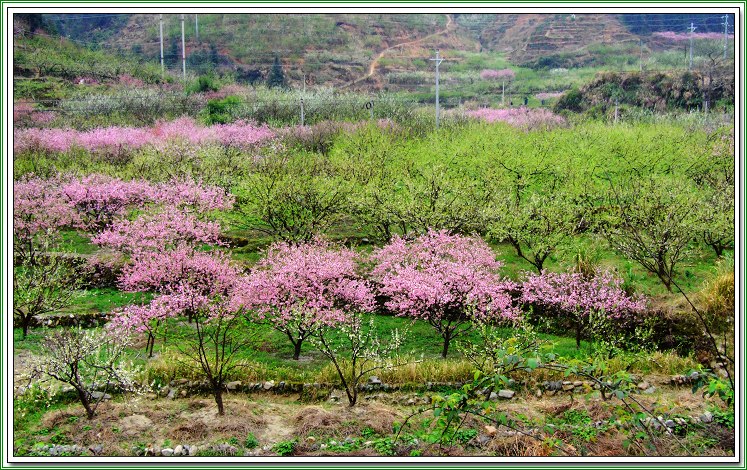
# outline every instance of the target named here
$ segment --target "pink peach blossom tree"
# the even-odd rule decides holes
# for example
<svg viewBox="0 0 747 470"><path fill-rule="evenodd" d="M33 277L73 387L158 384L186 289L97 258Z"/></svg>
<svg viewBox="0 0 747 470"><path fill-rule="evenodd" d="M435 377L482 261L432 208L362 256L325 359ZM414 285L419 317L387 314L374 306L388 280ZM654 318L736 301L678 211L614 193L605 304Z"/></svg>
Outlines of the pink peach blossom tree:
<svg viewBox="0 0 747 470"><path fill-rule="evenodd" d="M591 314L603 312L608 318L615 320L624 320L632 315L643 311L646 305L645 298L629 296L622 288L622 279L615 277L607 271L597 271L591 275L578 272L555 273L546 271L541 274L529 274L522 285L522 301L527 304L553 310L557 314L571 320L575 327L577 348L579 348L583 331Z"/></svg>
<svg viewBox="0 0 747 470"><path fill-rule="evenodd" d="M269 247L264 257L249 275L241 290L244 306L254 311L259 319L268 321L271 326L288 337L294 348L293 358L298 360L305 340L325 326L332 326L344 323L350 311L374 311L374 296L368 284L358 276L358 254L351 249L337 246L320 239L315 239L307 243L299 244L280 242Z"/></svg>
<svg viewBox="0 0 747 470"><path fill-rule="evenodd" d="M376 264L370 275L377 284L378 292L387 298L386 307L400 316L405 316L426 321L443 337L442 357L446 357L452 340L468 332L474 320L488 322L517 317L518 312L509 293L515 286L501 277L499 273L502 263L496 260L495 254L481 238L452 235L445 231L431 231L410 242L396 235L389 244L371 254Z"/></svg>

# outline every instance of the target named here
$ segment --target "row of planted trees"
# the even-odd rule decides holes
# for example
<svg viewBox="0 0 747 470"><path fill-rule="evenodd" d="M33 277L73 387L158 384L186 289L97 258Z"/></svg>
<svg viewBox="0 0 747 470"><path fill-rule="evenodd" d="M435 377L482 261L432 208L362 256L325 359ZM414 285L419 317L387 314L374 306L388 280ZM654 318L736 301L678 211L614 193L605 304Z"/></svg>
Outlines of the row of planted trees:
<svg viewBox="0 0 747 470"><path fill-rule="evenodd" d="M581 129L532 132L518 136L506 127L486 127L404 142L394 134L373 130L363 131L337 142L328 155L271 156L261 161L232 189L238 198L233 223L290 241L306 240L337 227L352 224L368 235L386 242L395 234L410 235L423 233L431 227L457 233L476 233L492 241L507 243L541 274L547 261L585 235L594 235L604 239L616 250L660 278L669 290L678 264L695 241L720 256L734 245L734 171L733 138L729 131L687 135L685 130L619 129L591 126ZM693 139L685 145L677 139Z"/></svg>
<svg viewBox="0 0 747 470"><path fill-rule="evenodd" d="M154 344L166 324L183 323L174 345L192 368L199 370L212 389L221 414L225 381L241 367L235 356L250 345L252 327L264 322L286 335L294 347L294 358L298 359L307 340L331 360L340 375L351 405L357 401L358 381L374 369L386 366L381 360L401 344L399 331L386 343L376 336L374 325L365 322L366 314L386 312L428 322L443 339L443 357L447 355L451 341L476 325L518 321L529 304L567 313L580 331L591 312L603 312L612 318L628 318L644 308L643 300L628 297L615 279L604 273L545 275L530 275L521 283L509 281L500 274L501 264L484 240L432 230L410 240L397 236L366 258L352 249L317 239L306 242L273 244L263 259L248 273L232 262L223 247L220 226L207 217L212 210L229 208L233 200L218 189L184 181L161 185L94 176L58 181L32 179L16 184L15 203L16 278L44 283L37 274L49 269L51 261L61 259L48 251L56 230L72 225L90 232L94 243L121 253L127 261L116 282L125 291L154 293L155 297L148 303L132 305L115 312L107 330L111 336L100 344L109 345L137 333L147 335L146 350L152 356ZM65 356L39 364L39 371L72 384L78 390L89 416L93 416L92 393L78 376L62 377L59 362L87 356L70 353L71 344L96 345L87 335L79 335L64 341L52 334L48 348ZM16 317L27 332L29 317L43 312L33 306L58 301L62 293L72 294L76 282L61 282L45 285L46 294L17 285ZM126 376L112 362L110 381ZM342 332L344 346L332 337Z"/></svg>

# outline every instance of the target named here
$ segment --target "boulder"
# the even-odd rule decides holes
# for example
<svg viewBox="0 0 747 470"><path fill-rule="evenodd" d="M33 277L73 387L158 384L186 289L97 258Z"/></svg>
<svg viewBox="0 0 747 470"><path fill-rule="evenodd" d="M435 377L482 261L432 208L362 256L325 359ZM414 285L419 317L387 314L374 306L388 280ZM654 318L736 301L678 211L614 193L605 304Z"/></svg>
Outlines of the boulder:
<svg viewBox="0 0 747 470"><path fill-rule="evenodd" d="M241 381L231 381L233 382L228 382L226 385L227 390L232 391L234 391L241 387L242 383Z"/></svg>
<svg viewBox="0 0 747 470"><path fill-rule="evenodd" d="M510 390L500 390L498 394L499 397L505 399L510 399L514 397L515 393L514 391Z"/></svg>

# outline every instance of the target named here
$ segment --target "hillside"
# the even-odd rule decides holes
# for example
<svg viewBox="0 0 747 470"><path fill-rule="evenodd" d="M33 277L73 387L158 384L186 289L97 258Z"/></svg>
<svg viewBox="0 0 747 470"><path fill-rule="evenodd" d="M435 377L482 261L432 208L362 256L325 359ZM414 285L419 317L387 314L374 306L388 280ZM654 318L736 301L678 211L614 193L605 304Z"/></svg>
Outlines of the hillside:
<svg viewBox="0 0 747 470"><path fill-rule="evenodd" d="M682 44L651 33L657 27L677 32L681 15L664 15L665 19L596 14L454 14L213 14L185 15L186 67L189 77L213 73L230 76L229 81L252 85L265 82L275 60L280 63L286 85L294 89L323 87L366 92L405 92L419 99L431 99L434 92L434 52L437 48L445 60L440 68L441 97L457 104L465 100L494 101L502 91L502 84L480 78L481 71L511 68L516 77L506 86L508 102L514 97L520 100L543 93L556 93L588 83L599 72L627 72L642 69L666 72L687 68L687 59L682 53ZM160 67L159 14L102 15L42 15L41 32L28 31L29 26L20 28L16 38L16 75L39 77L46 75L67 80L81 76L74 64L86 62L92 71L102 63L122 62L115 70L152 82ZM169 80L181 77L181 14L165 14L164 21L164 60ZM59 34L68 39L60 44L67 57L58 60L53 38ZM695 55L696 65L709 54L697 40ZM711 28L712 17L699 20L704 30ZM108 70L93 75L97 79L111 75ZM76 47L85 61L74 61ZM89 51L95 50L102 60L94 60ZM720 48L721 41L710 41L716 46Z"/></svg>
<svg viewBox="0 0 747 470"><path fill-rule="evenodd" d="M187 15L185 30L188 56L214 62L219 68L234 69L249 77L265 73L276 56L280 58L291 82L299 84L306 73L307 83L337 85L354 84L380 87L384 85L383 76L386 72L417 72L432 69L431 64L425 61L438 48L444 57L460 59L464 51L480 52L495 57L504 57L514 64L526 64L548 55L566 52L577 52L593 44L617 44L638 41L614 15L545 15L533 14L511 15L433 15L354 15L348 14L272 15L208 14L199 16L199 32L195 32L194 15ZM124 50L130 50L155 58L159 56L158 15L131 15L125 26L107 41L108 45ZM165 54L167 63L178 69L180 50L180 15L164 15ZM380 70L381 59L397 62L396 67ZM485 64L474 63L475 71Z"/></svg>

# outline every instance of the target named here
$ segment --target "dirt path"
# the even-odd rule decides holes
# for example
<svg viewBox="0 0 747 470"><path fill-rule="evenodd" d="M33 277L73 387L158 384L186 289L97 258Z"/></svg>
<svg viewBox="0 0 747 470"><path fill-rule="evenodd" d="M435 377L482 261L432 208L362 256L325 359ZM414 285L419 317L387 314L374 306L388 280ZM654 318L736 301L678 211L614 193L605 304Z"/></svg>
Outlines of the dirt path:
<svg viewBox="0 0 747 470"><path fill-rule="evenodd" d="M400 47L407 46L419 43L440 35L447 34L452 27L453 23L453 19L450 14L446 14L447 22L444 29L418 39L400 43L391 46L381 51L374 59L369 66L367 74L342 86L341 88L352 86L365 80L373 76L376 72L380 59L389 51Z"/></svg>

